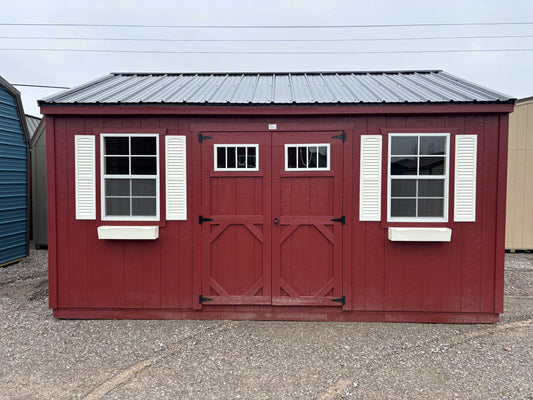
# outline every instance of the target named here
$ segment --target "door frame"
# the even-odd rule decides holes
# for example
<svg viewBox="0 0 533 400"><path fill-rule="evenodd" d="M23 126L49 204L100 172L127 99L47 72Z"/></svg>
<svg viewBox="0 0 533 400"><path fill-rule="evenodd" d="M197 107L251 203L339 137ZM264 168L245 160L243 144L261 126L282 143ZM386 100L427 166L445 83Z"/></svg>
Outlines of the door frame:
<svg viewBox="0 0 533 400"><path fill-rule="evenodd" d="M198 222L198 217L201 213L202 195L201 173L202 167L202 149L198 134L207 134L208 132L227 133L249 132L254 133L278 131L283 132L346 132L343 150L343 180L342 191L343 201L342 208L347 223L343 226L342 245L342 292L345 298L345 303L341 309L347 311L352 310L352 254L351 250L352 234L352 220L354 213L354 207L359 205L352 202L353 194L353 167L359 158L353 160L354 140L356 129L354 122L326 122L306 117L305 121L297 122L293 121L280 123L273 118L267 118L260 122L215 122L189 123L189 139L188 164L192 167L187 169L190 192L192 199L189 203L188 217L193 225L193 253L192 276L192 308L199 311L204 307L199 301L199 296L202 292L202 231L201 226ZM268 129L273 123L277 125L277 130Z"/></svg>

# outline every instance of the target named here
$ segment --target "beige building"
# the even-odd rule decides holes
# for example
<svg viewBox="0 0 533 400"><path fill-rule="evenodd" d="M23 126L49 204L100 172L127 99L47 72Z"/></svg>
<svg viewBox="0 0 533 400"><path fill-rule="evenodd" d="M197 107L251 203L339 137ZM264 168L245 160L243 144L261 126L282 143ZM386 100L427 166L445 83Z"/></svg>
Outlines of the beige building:
<svg viewBox="0 0 533 400"><path fill-rule="evenodd" d="M533 250L533 97L518 100L515 106L515 110L510 116L508 158L507 210L505 248L511 250Z"/></svg>

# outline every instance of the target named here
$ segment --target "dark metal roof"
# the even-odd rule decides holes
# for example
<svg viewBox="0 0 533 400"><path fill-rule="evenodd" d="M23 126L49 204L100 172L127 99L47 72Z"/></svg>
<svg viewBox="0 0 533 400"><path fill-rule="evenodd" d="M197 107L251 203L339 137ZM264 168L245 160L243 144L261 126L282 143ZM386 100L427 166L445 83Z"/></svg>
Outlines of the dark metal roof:
<svg viewBox="0 0 533 400"><path fill-rule="evenodd" d="M466 103L479 102L490 103L515 101L511 97L472 83L442 71L394 71L392 72L336 72L258 73L112 73L96 80L41 100L40 104L215 104L242 105L332 104L341 104L456 103Z"/></svg>

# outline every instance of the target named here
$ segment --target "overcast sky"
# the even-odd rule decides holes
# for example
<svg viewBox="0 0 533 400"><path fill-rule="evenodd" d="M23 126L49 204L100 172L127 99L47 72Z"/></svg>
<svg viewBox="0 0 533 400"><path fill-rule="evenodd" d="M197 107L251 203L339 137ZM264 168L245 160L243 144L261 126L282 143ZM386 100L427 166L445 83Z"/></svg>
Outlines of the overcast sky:
<svg viewBox="0 0 533 400"><path fill-rule="evenodd" d="M3 0L0 15L0 75L13 84L47 85L73 87L112 72L245 72L308 71L373 71L427 69L440 69L517 98L533 96L533 0L450 0L446 1L386 0L361 1L337 0L249 0L191 0L149 0ZM22 94L26 114L39 115L37 100L56 93L59 89L18 87ZM41 26L32 24L85 24L93 26ZM411 26L418 24L457 24L436 26ZM73 51L38 51L34 49L77 50ZM523 49L519 51L470 51L475 50L505 50ZM367 25L412 25L408 26L373 26ZM474 23L491 23L491 25L470 25ZM94 24L115 25L103 27ZM139 25L127 27L116 25Z"/></svg>

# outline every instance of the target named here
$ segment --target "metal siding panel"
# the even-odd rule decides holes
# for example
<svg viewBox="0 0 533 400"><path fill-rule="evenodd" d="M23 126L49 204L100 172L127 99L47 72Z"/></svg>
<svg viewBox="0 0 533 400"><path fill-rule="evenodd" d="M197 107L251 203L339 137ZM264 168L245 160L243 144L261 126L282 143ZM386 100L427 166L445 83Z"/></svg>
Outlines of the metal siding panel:
<svg viewBox="0 0 533 400"><path fill-rule="evenodd" d="M27 246L27 146L25 141L16 101L14 97L4 89L0 87L0 264L4 263L26 256Z"/></svg>

